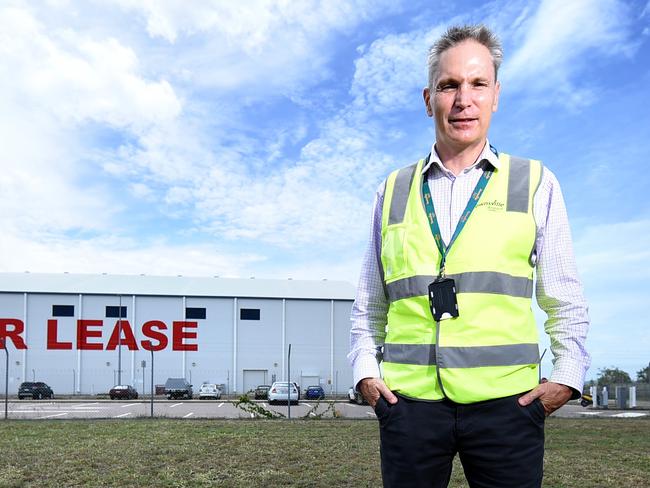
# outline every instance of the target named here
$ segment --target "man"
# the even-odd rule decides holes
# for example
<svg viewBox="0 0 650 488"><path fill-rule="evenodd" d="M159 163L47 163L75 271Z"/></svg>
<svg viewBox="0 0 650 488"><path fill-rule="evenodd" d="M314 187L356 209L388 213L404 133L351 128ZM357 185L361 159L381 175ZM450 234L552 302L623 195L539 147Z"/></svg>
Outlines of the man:
<svg viewBox="0 0 650 488"><path fill-rule="evenodd" d="M426 111L435 120L436 140L427 159L392 173L376 193L370 242L364 258L357 296L352 310L351 359L356 386L374 408L380 424L382 474L385 487L444 487L449 483L454 455L458 454L471 487L540 487L543 476L544 417L581 393L589 358L584 346L588 322L587 309L577 275L564 203L556 177L537 161L508 156L490 145L487 138L492 113L497 111L500 86L496 76L503 55L498 38L484 26L451 27L429 50L429 85L423 92ZM538 334L531 307L534 269L536 268L536 300L548 316L544 329L550 335L554 366L549 382L539 382Z"/></svg>

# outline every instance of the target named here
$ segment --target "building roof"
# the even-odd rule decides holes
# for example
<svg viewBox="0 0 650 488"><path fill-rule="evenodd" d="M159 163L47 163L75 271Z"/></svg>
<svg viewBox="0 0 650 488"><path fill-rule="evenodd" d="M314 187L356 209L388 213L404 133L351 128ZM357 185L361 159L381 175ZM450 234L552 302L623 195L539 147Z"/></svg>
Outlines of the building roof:
<svg viewBox="0 0 650 488"><path fill-rule="evenodd" d="M346 281L275 279L203 277L128 275L50 273L0 273L0 292L76 294L106 294L208 297L269 298L289 298L298 299L353 300L355 296L355 287Z"/></svg>

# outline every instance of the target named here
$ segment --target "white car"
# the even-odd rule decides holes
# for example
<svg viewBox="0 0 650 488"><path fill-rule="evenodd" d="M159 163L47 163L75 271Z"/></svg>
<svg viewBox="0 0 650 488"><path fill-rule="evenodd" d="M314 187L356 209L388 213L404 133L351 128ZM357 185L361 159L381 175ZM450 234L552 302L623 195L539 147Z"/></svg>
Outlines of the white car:
<svg viewBox="0 0 650 488"><path fill-rule="evenodd" d="M199 391L199 399L210 398L219 399L221 396L221 390L214 384L205 383L200 386Z"/></svg>
<svg viewBox="0 0 650 488"><path fill-rule="evenodd" d="M357 391L354 387L355 386L351 386L348 391L348 395L349 401L358 404L358 405L367 404L367 403L361 393Z"/></svg>
<svg viewBox="0 0 650 488"><path fill-rule="evenodd" d="M299 392L295 384L284 381L274 382L268 392L268 398L269 404L274 404L278 402L286 402L290 400L292 404L297 404L299 399Z"/></svg>

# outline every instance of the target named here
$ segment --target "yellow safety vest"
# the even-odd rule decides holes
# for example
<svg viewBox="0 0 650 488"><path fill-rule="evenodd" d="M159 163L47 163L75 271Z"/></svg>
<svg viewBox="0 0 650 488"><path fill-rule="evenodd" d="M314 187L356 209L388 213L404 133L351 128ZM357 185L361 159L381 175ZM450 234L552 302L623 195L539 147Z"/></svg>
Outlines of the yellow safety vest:
<svg viewBox="0 0 650 488"><path fill-rule="evenodd" d="M495 170L477 204L446 257L445 274L455 280L459 317L434 322L429 304L428 286L438 274L441 256L433 237L422 199L422 169L424 160L390 174L387 179L382 214L381 262L385 287L389 303L382 367L383 378L390 389L415 399L438 400L446 397L458 403L470 403L512 395L534 388L538 381L539 354L537 329L531 306L533 286L533 266L531 259L536 237L536 226L533 214L533 198L541 179L542 165L539 161L511 157L503 153L499 155L501 167Z"/></svg>

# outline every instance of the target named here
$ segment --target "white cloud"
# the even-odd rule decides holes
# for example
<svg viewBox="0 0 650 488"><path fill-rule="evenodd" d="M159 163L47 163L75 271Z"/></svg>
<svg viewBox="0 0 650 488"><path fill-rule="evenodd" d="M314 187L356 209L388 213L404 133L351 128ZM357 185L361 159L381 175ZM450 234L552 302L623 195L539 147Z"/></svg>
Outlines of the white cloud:
<svg viewBox="0 0 650 488"><path fill-rule="evenodd" d="M596 377L598 369L612 364L635 371L647 361L648 343L647 318L650 314L650 303L647 298L648 263L650 259L650 219L640 218L636 220L591 225L576 232L575 247L576 258L580 275L585 286L585 293L590 309L591 325L588 337L588 349L594 358L590 376Z"/></svg>
<svg viewBox="0 0 650 488"><path fill-rule="evenodd" d="M425 32L419 30L397 35L392 34L376 40L366 49L361 49L362 56L355 61L355 72L351 90L357 105L371 112L385 112L399 110L406 110L422 106L420 92L427 82L427 67L426 62L427 50L432 43L442 32L443 28L439 27Z"/></svg>
<svg viewBox="0 0 650 488"><path fill-rule="evenodd" d="M44 231L61 233L71 229L87 229L98 231L111 226L111 220L122 205L96 177L95 150L85 139L80 129L90 123L122 128L134 133L144 134L158 123L173 120L181 109L181 104L166 80L149 81L138 75L138 61L135 53L112 38L97 40L78 34L68 29L48 29L25 8L1 8L0 13L0 50L0 131L3 136L2 154L3 168L0 186L3 196L0 202L0 214L6 227L40 232Z"/></svg>
<svg viewBox="0 0 650 488"><path fill-rule="evenodd" d="M254 265L259 265L264 259L261 255L238 252L234 253L225 251L217 246L172 244L163 241L146 244L132 240L109 235L88 239L61 238L50 236L26 236L18 234L6 233L0 243L0 271L9 271L66 272L124 274L145 274L203 276L239 276Z"/></svg>
<svg viewBox="0 0 650 488"><path fill-rule="evenodd" d="M162 121L174 119L181 111L181 104L167 80L147 81L138 74L138 60L134 51L113 38L97 40L79 34L69 29L48 30L26 10L7 8L0 11L0 21L3 26L0 41L3 46L3 55L0 67L3 73L2 88L13 95L16 105L43 113L49 113L63 124L93 120L115 126L140 129Z"/></svg>
<svg viewBox="0 0 650 488"><path fill-rule="evenodd" d="M522 21L509 43L516 47L513 54L506 57L501 76L505 91L525 91L530 94L543 92L546 103L560 103L570 108L592 103L596 97L587 81L579 79L580 71L598 60L598 56L630 56L637 46L631 41L630 26L630 6L618 0L577 0L570 2L559 0L545 0L529 18Z"/></svg>
<svg viewBox="0 0 650 488"><path fill-rule="evenodd" d="M296 91L301 92L330 75L327 64L333 52L328 47L336 34L349 33L360 23L399 10L399 2L384 0L379 1L359 0L348 2L323 2L312 0L293 2L282 0L255 0L244 2L225 2L217 1L194 3L190 9L183 0L160 2L144 2L137 0L113 0L125 11L134 12L144 18L149 35L183 46L184 55L174 63L174 70L188 82L228 90L237 90L244 97L260 100L272 94L292 95Z"/></svg>

